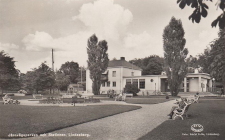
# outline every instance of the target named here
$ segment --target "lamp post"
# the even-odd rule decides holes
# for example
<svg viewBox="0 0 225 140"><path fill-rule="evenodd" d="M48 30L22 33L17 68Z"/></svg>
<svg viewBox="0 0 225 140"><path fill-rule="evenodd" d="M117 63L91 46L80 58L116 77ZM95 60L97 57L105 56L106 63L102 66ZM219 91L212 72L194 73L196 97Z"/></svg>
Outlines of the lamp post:
<svg viewBox="0 0 225 140"><path fill-rule="evenodd" d="M133 84L133 78L134 74L133 69L133 60L132 63L132 68L131 77L132 75L131 80L131 84Z"/></svg>
<svg viewBox="0 0 225 140"><path fill-rule="evenodd" d="M212 81L212 92L216 91L215 90L214 87L215 89L215 78L213 78Z"/></svg>

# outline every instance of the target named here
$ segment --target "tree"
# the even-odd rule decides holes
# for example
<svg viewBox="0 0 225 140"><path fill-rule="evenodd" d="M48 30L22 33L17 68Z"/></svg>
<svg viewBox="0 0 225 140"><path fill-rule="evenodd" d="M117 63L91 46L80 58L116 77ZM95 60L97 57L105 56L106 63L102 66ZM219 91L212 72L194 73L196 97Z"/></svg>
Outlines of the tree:
<svg viewBox="0 0 225 140"><path fill-rule="evenodd" d="M187 64L185 63L185 59L187 56L188 52L187 48L184 48L185 46L186 41L184 37L185 32L184 31L181 20L176 20L173 16L169 24L165 27L163 35L163 39L164 57L164 65L168 79L168 81L170 89L172 96L176 96L178 94L180 85L182 82L187 73Z"/></svg>
<svg viewBox="0 0 225 140"><path fill-rule="evenodd" d="M50 89L50 91L51 93L51 89L54 87L55 83L55 75L51 68L44 63L42 63L38 68L34 68L33 71L31 71L27 72L25 76L26 82L26 89L27 89L31 92L33 92L34 89L36 93L37 93L44 90Z"/></svg>
<svg viewBox="0 0 225 140"><path fill-rule="evenodd" d="M135 96L137 96L137 94L140 90L136 84L132 83L133 84L126 84L124 90L125 93L131 93Z"/></svg>
<svg viewBox="0 0 225 140"><path fill-rule="evenodd" d="M198 57L197 63L201 68L201 72L210 74L211 69L210 71L209 67L212 61L212 57L210 55L210 48L209 50L208 48L204 50L204 53L200 54Z"/></svg>
<svg viewBox="0 0 225 140"><path fill-rule="evenodd" d="M0 87L2 91L3 94L3 90L7 90L14 89L19 86L19 69L18 71L15 67L15 61L13 60L14 58L9 56L3 51L1 51L0 54Z"/></svg>
<svg viewBox="0 0 225 140"><path fill-rule="evenodd" d="M25 75L20 78L22 78L21 81L23 84L24 90L25 88L28 92L29 93L34 93L34 90L37 89L36 91L40 90L36 88L38 87L34 86L36 85L34 80L36 77L37 76L34 70L32 71L28 71Z"/></svg>
<svg viewBox="0 0 225 140"><path fill-rule="evenodd" d="M156 55L152 55L150 56L145 58L132 60L128 62L135 64L134 65L138 66L143 70L142 73L144 75L160 75L163 70L163 60L164 62L163 58L160 57Z"/></svg>
<svg viewBox="0 0 225 140"><path fill-rule="evenodd" d="M92 84L92 89L94 94L96 95L100 94L101 78L102 73L105 72L108 66L108 62L109 62L107 50L108 50L108 46L106 41L105 40L101 41L98 42L98 39L94 33L88 40L87 50L88 56L88 67L90 71L90 77L93 83Z"/></svg>
<svg viewBox="0 0 225 140"><path fill-rule="evenodd" d="M64 64L62 64L60 69L58 70L62 72L67 76L69 76L70 82L71 83L76 83L78 82L79 72L79 64L75 62L71 61L72 62L67 62Z"/></svg>
<svg viewBox="0 0 225 140"><path fill-rule="evenodd" d="M42 63L38 68L36 71L37 75L36 79L36 83L41 89L42 90L50 89L50 90L54 87L55 81L55 75L51 68L44 63Z"/></svg>
<svg viewBox="0 0 225 140"><path fill-rule="evenodd" d="M194 10L193 13L189 16L189 20L192 20L193 24L194 22L199 23L201 19L201 17L207 17L208 14L207 9L209 8L205 2L206 1L212 1L211 2L214 0L205 0L205 1L201 0L177 0L177 4L178 3L180 8L183 10L186 5L191 7L195 9ZM222 11L221 15L218 16L211 24L212 27L216 27L218 23L220 28L220 29L224 29L225 25L225 10L224 12L225 6L225 0L218 0L217 4L216 2L217 7L219 7Z"/></svg>
<svg viewBox="0 0 225 140"><path fill-rule="evenodd" d="M220 30L219 34L219 38L214 41L215 42L211 44L211 48L210 55L212 61L211 62L210 66L211 76L215 78L223 83L223 87L225 87L225 29L221 30Z"/></svg>
<svg viewBox="0 0 225 140"><path fill-rule="evenodd" d="M66 91L68 86L70 83L70 79L69 75L64 75L66 74L60 71L57 71L56 74L56 83L55 84L57 88L58 89L62 91Z"/></svg>

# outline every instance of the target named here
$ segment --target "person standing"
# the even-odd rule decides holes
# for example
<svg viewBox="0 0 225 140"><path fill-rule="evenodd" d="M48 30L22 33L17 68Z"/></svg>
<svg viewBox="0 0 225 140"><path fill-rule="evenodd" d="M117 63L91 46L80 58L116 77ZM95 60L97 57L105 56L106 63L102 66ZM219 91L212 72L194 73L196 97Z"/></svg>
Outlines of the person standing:
<svg viewBox="0 0 225 140"><path fill-rule="evenodd" d="M222 86L221 91L221 97L225 96L224 95L224 90Z"/></svg>

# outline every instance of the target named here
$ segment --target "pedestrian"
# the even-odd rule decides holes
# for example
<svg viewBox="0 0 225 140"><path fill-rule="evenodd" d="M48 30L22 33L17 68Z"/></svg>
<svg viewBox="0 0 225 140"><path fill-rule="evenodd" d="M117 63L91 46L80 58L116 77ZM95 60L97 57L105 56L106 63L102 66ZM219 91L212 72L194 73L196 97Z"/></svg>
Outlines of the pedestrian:
<svg viewBox="0 0 225 140"><path fill-rule="evenodd" d="M224 95L224 90L222 86L221 91L221 97L225 96Z"/></svg>

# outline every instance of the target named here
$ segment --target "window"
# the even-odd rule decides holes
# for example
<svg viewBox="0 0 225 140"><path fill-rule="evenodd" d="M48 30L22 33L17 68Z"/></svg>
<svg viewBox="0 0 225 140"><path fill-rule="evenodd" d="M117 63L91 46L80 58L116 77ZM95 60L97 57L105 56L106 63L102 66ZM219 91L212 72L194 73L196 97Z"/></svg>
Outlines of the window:
<svg viewBox="0 0 225 140"><path fill-rule="evenodd" d="M131 84L131 79L126 79L126 84Z"/></svg>
<svg viewBox="0 0 225 140"><path fill-rule="evenodd" d="M116 87L116 82L113 82L113 87Z"/></svg>
<svg viewBox="0 0 225 140"><path fill-rule="evenodd" d="M145 79L140 79L139 82L139 88L144 89L145 89Z"/></svg>
<svg viewBox="0 0 225 140"><path fill-rule="evenodd" d="M112 77L116 77L116 71L113 71L112 73Z"/></svg>
<svg viewBox="0 0 225 140"><path fill-rule="evenodd" d="M138 88L138 79L133 79L132 81L134 85L136 85Z"/></svg>
<svg viewBox="0 0 225 140"><path fill-rule="evenodd" d="M110 81L107 82L107 87L110 87Z"/></svg>
<svg viewBox="0 0 225 140"><path fill-rule="evenodd" d="M102 82L102 87L105 87L105 82Z"/></svg>

